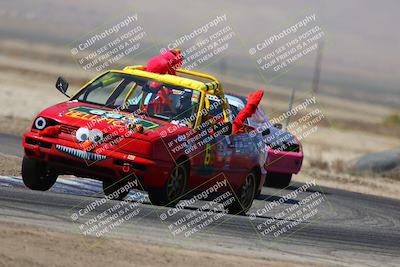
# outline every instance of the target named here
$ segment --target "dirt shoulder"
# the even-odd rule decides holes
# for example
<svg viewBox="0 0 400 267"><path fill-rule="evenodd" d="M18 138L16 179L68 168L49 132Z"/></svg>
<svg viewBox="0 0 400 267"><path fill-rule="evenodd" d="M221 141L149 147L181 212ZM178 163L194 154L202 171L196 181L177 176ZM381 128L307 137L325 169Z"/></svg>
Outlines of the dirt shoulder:
<svg viewBox="0 0 400 267"><path fill-rule="evenodd" d="M2 154L0 152L0 175L5 176L21 176L21 168L22 158L19 157Z"/></svg>
<svg viewBox="0 0 400 267"><path fill-rule="evenodd" d="M139 243L122 240L103 239L102 242L96 242L96 247L87 247L81 236L74 234L68 234L47 229L18 224L0 223L0 230L0 266L90 266L94 264L98 266L173 266L177 267L184 266L190 266L194 267L203 266L228 266L232 267L253 266L294 267L300 266L304 266L304 264L286 261L279 261L266 258L260 259L190 250L145 243ZM330 266L328 265L319 265L307 264L307 266Z"/></svg>
<svg viewBox="0 0 400 267"><path fill-rule="evenodd" d="M7 134L15 135L16 136L21 136L30 129L32 122L33 118L31 119L20 118L11 116L0 116L0 133Z"/></svg>

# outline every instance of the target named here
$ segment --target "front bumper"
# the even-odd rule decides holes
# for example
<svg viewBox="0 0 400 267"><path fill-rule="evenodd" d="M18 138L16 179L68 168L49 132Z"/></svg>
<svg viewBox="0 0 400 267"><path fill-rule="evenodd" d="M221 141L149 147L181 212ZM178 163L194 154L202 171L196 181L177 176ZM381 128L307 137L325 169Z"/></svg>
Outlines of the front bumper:
<svg viewBox="0 0 400 267"><path fill-rule="evenodd" d="M101 180L106 179L112 179L116 181L129 176L133 178L137 177L143 187L159 187L163 186L173 167L173 162L154 160L135 155L123 153L116 149L102 150L101 153L88 152L81 150L78 143L71 141L58 138L48 137L40 137L36 132L29 132L23 135L23 146L25 155L31 158L35 158L44 162L50 166L60 174L70 174L83 177L87 177Z"/></svg>

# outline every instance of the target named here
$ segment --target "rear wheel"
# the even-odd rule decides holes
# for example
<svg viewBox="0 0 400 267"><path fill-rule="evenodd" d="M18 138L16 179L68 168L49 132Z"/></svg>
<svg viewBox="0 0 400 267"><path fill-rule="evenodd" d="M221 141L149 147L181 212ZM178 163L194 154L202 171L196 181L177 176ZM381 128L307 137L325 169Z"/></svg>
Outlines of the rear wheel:
<svg viewBox="0 0 400 267"><path fill-rule="evenodd" d="M189 174L187 165L182 163L178 163L174 168L171 173L165 184L162 188L150 188L148 194L149 192L149 198L152 204L156 205L165 206L175 206L183 195L185 193Z"/></svg>
<svg viewBox="0 0 400 267"><path fill-rule="evenodd" d="M254 198L256 194L256 176L254 172L249 172L251 173L248 173L245 179L244 183L236 194L235 200L227 207L228 209L228 213L233 214L245 215L248 211L252 205Z"/></svg>
<svg viewBox="0 0 400 267"><path fill-rule="evenodd" d="M291 173L281 173L267 172L266 181L265 179L264 186L278 188L283 188L288 187L291 181L292 175Z"/></svg>
<svg viewBox="0 0 400 267"><path fill-rule="evenodd" d="M127 179L123 179L116 182L114 181L107 180L103 180L103 190L104 194L108 196L111 199L118 200L122 200L128 195L130 190L125 190L127 189L123 187L128 184L127 183Z"/></svg>
<svg viewBox="0 0 400 267"><path fill-rule="evenodd" d="M22 164L22 178L25 185L32 190L45 191L49 190L53 186L59 176L55 173L50 170L52 169L47 168L46 164L37 160L26 157L24 156Z"/></svg>

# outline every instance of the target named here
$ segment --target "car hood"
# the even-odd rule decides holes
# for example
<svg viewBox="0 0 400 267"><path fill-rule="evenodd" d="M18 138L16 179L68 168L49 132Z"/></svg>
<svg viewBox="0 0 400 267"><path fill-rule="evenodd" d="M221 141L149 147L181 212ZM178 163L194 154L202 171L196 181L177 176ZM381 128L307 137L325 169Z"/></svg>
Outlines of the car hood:
<svg viewBox="0 0 400 267"><path fill-rule="evenodd" d="M55 105L44 110L38 115L54 120L60 124L75 127L75 128L86 127L90 129L96 129L100 130L104 133L112 134L122 136L126 136L129 131L126 126L126 119L132 114L128 112L118 111L103 106L73 101L69 101ZM135 117L137 124L143 125L144 129L143 134L139 133L130 133L129 137L145 140L152 140L159 139L161 135L163 138L180 135L190 130L190 128L180 126L164 121L145 116L141 118Z"/></svg>

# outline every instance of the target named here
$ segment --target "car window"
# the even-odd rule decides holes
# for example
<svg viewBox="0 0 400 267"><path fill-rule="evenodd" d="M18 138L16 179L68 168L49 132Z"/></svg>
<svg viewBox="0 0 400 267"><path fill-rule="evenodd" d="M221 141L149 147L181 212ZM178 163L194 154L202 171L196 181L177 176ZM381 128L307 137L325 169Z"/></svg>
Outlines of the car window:
<svg viewBox="0 0 400 267"><path fill-rule="evenodd" d="M140 77L116 72L109 72L98 78L81 91L73 98L83 102L105 106L112 108L121 108L125 111L141 114L145 113L149 116L179 124L192 126L197 114L201 93L195 90L163 83Z"/></svg>
<svg viewBox="0 0 400 267"><path fill-rule="evenodd" d="M124 102L125 98L130 91L134 89L136 85L137 85L135 81L131 81L125 86L124 86L120 93L117 95L116 96L114 103L114 105L119 106L121 106Z"/></svg>
<svg viewBox="0 0 400 267"><path fill-rule="evenodd" d="M240 98L235 96L229 95L227 95L227 99L230 107L231 113L231 120L234 120L240 111L241 110L243 109L246 103ZM249 121L247 118L244 123L250 125Z"/></svg>
<svg viewBox="0 0 400 267"><path fill-rule="evenodd" d="M216 99L209 99L210 105L209 114L214 117L220 116L223 112L222 105L221 106L221 101Z"/></svg>
<svg viewBox="0 0 400 267"><path fill-rule="evenodd" d="M256 111L249 119L249 120L253 127L254 126L258 126L269 123L269 119L267 115L264 112L261 107L257 107Z"/></svg>
<svg viewBox="0 0 400 267"><path fill-rule="evenodd" d="M104 105L108 104L109 107L109 99L113 92L114 92L124 79L124 76L118 75L113 75L110 73L101 77L97 80L91 84L79 95L77 99L84 102L94 103Z"/></svg>
<svg viewBox="0 0 400 267"><path fill-rule="evenodd" d="M156 118L190 126L192 126L196 118L200 96L198 92L192 90L181 88L173 88L156 83L152 84L150 89L145 89L141 86L136 86L134 92L129 96L127 110L134 112L139 109L142 104L142 111L148 115Z"/></svg>

